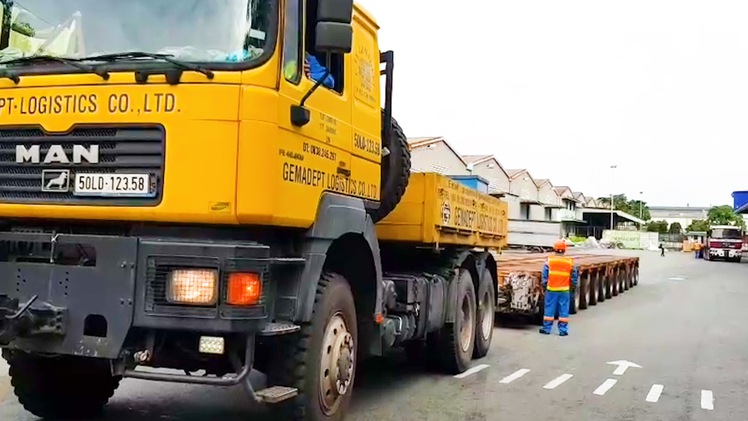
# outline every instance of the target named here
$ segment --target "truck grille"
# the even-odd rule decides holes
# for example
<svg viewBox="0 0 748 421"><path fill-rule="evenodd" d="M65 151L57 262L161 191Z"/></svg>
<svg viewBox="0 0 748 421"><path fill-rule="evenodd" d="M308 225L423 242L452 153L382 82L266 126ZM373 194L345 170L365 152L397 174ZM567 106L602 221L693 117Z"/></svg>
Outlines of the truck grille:
<svg viewBox="0 0 748 421"><path fill-rule="evenodd" d="M76 127L64 134L48 133L36 126L30 127L0 128L0 203L25 203L144 206L159 204L162 194L165 139L165 129L158 125L128 125L116 126L91 125ZM81 197L73 194L72 184L76 173L149 173L152 197ZM95 163L44 163L45 157L53 145L62 149L67 157L73 157L73 147L89 148L97 144L99 152L99 162ZM44 170L69 170L69 189L56 192L42 191ZM19 144L28 149L38 145L41 163L16 162L16 148Z"/></svg>

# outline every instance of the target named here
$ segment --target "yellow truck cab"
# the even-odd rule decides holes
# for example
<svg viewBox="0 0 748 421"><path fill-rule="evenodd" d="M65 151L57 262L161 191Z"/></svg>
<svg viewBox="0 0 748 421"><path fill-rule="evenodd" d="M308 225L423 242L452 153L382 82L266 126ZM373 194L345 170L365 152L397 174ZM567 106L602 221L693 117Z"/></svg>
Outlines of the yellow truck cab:
<svg viewBox="0 0 748 421"><path fill-rule="evenodd" d="M222 386L243 385L252 401L267 404L296 420L342 420L350 400L358 361L404 345L412 358L431 362L447 373L463 372L490 347L496 296L496 263L489 251L506 245L506 203L438 174L410 174L410 157L405 133L392 116L394 53L379 51L376 20L351 0L54 0L0 0L0 346L10 366L16 395L24 408L40 417L82 417L100 412L123 378ZM248 374L254 369L266 373L268 382L262 389L250 383ZM140 370L141 366L184 370L185 376ZM82 386L68 387L73 379L86 379ZM206 376L188 375L203 369Z"/></svg>

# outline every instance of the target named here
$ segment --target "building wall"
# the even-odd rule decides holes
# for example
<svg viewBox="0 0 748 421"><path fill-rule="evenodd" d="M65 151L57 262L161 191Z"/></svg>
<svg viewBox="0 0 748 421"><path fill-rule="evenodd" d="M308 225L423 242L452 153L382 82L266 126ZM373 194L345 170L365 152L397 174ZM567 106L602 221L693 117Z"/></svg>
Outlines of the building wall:
<svg viewBox="0 0 748 421"><path fill-rule="evenodd" d="M538 201L538 189L531 177L527 173L523 173L523 174L516 178L510 181L510 192L518 196L522 199L533 201Z"/></svg>
<svg viewBox="0 0 748 421"><path fill-rule="evenodd" d="M494 160L487 160L489 161L482 162L474 166L472 173L483 177L489 181L489 193L504 193L510 191L510 184L508 176Z"/></svg>
<svg viewBox="0 0 748 421"><path fill-rule="evenodd" d="M464 162L443 142L438 142L416 148L411 151L411 163L413 172L434 172L446 175L469 175Z"/></svg>
<svg viewBox="0 0 748 421"><path fill-rule="evenodd" d="M507 195L502 198L507 204L508 208L508 218L517 220L518 219L522 219L520 216L520 207L519 198L511 195Z"/></svg>
<svg viewBox="0 0 748 421"><path fill-rule="evenodd" d="M538 188L538 200L543 203L553 205L561 205L561 199L549 183L547 183Z"/></svg>

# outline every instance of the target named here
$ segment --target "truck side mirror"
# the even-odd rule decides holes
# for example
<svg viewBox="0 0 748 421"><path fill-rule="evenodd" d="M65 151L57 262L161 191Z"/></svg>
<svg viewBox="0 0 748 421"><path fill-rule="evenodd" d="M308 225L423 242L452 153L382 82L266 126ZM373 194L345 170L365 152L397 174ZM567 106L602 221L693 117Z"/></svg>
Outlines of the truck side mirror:
<svg viewBox="0 0 748 421"><path fill-rule="evenodd" d="M315 50L324 53L339 53L343 54L350 53L352 49L352 40L353 34L352 25L335 22L318 22L316 26Z"/></svg>
<svg viewBox="0 0 748 421"><path fill-rule="evenodd" d="M353 0L318 0L317 19L315 30L315 50L322 53L340 53L345 54L351 52L353 32L352 27Z"/></svg>

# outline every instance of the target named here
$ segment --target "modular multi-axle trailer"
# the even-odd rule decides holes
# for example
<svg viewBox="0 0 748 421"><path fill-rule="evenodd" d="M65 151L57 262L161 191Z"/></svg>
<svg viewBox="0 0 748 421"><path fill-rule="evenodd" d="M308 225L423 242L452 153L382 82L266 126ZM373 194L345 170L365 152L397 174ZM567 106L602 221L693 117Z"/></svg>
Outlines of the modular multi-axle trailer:
<svg viewBox="0 0 748 421"><path fill-rule="evenodd" d="M573 258L579 269L579 286L571 289L572 299L570 305L570 313L574 314L616 296L637 285L639 280L639 257L598 254L571 251L567 254ZM544 307L544 291L541 284L541 272L548 255L509 253L496 256L499 263L498 289L499 299L497 313L504 315L516 315L529 316L537 323L542 322Z"/></svg>

